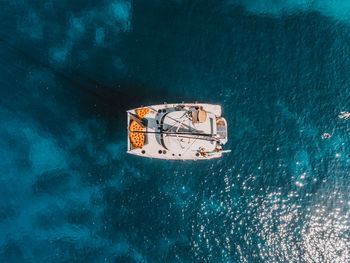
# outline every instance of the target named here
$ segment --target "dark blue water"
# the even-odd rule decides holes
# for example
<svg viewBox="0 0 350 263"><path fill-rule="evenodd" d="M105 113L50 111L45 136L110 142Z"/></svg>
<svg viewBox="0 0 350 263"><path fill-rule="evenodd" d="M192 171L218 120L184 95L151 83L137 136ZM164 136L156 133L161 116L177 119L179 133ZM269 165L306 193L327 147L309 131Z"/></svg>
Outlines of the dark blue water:
<svg viewBox="0 0 350 263"><path fill-rule="evenodd" d="M350 111L350 24L348 20L350 5L345 1L279 1L237 0L225 1L93 0L85 1L57 0L43 1L13 0L0 3L0 262L350 262L350 135L350 120L338 119L340 111ZM126 109L142 105L156 104L165 102L197 101L222 104L224 113L229 123L229 141L227 148L233 151L219 160L197 162L171 162L144 159L126 155ZM330 139L320 138L325 131L331 135Z"/></svg>

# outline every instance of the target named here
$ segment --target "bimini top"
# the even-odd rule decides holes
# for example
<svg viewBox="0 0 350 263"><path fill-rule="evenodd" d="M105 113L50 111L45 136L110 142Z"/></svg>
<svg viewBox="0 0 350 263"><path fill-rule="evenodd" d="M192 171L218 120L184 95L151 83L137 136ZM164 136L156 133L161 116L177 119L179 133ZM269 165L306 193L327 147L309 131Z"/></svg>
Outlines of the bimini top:
<svg viewBox="0 0 350 263"><path fill-rule="evenodd" d="M169 104L148 106L127 111L128 127L128 153L151 158L191 160L208 159L221 157L222 153L228 151L223 151L222 147L227 141L227 122L221 115L221 106L209 104Z"/></svg>

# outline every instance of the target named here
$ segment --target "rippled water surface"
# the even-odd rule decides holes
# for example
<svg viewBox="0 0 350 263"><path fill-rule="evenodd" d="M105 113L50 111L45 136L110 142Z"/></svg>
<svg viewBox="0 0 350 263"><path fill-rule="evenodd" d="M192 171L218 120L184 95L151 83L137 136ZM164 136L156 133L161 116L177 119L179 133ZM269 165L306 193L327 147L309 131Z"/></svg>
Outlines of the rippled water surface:
<svg viewBox="0 0 350 263"><path fill-rule="evenodd" d="M0 232L0 262L350 262L350 181L349 120L337 118L341 111L350 111L350 5L345 1L282 1L234 0L217 1L157 0L50 1L0 0ZM233 151L219 160L197 162L171 162L144 159L126 155L126 108L165 102L200 101L221 104L229 125L229 142L227 147ZM323 133L330 133L331 139L321 139Z"/></svg>

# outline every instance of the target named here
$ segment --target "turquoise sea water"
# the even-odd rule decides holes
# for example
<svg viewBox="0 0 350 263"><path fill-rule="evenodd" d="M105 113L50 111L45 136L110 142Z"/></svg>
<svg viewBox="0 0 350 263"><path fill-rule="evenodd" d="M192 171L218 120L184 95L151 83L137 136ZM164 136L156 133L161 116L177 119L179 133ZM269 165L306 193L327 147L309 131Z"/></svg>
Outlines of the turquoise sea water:
<svg viewBox="0 0 350 263"><path fill-rule="evenodd" d="M350 120L338 119L340 111L350 111L350 4L346 1L294 1L220 0L213 1L159 0L48 1L2 0L0 8L0 262L350 262L350 138L349 134ZM126 110L141 105L156 104L165 102L197 101L221 104L229 126L229 142L227 147L233 151L219 160L197 162L182 162L151 160L126 155ZM330 139L320 138L326 132L332 135Z"/></svg>

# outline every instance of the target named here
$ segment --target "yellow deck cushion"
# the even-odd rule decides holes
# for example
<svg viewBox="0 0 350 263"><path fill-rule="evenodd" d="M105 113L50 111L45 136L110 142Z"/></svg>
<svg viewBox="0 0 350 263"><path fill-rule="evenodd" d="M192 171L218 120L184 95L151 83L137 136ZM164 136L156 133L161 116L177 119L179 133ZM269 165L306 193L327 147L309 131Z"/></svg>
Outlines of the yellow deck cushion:
<svg viewBox="0 0 350 263"><path fill-rule="evenodd" d="M129 133L130 139L133 145L138 148L142 149L144 144L145 139L145 135L143 133L135 132L132 131L145 131L146 129L144 128L134 120L135 121L132 121L129 127L129 129L131 132Z"/></svg>
<svg viewBox="0 0 350 263"><path fill-rule="evenodd" d="M141 119L145 117L150 111L150 109L148 108L144 108L146 109L136 109L136 113L139 118Z"/></svg>

